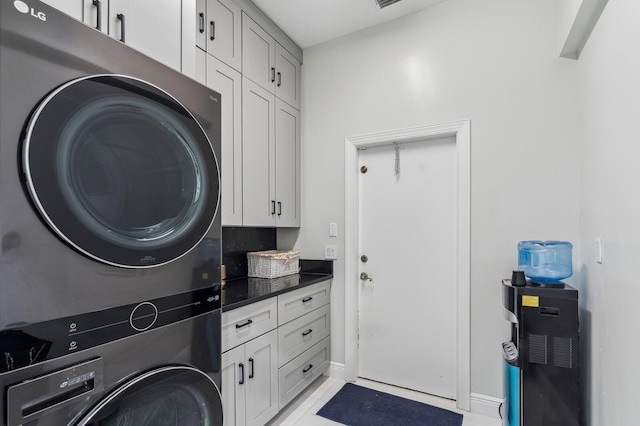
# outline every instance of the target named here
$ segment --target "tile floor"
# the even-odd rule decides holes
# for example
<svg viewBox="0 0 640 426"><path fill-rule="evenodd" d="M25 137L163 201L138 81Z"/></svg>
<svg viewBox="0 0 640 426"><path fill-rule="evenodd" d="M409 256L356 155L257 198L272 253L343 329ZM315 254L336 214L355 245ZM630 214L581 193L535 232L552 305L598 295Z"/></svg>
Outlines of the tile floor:
<svg viewBox="0 0 640 426"><path fill-rule="evenodd" d="M323 376L318 379L293 401L277 416L268 423L269 426L329 426L340 424L319 416L315 414L331 397L341 389L345 381L338 379ZM501 421L472 413L460 411L455 408L455 402L430 395L363 379L357 379L356 384L436 406L464 414L463 426L501 426Z"/></svg>

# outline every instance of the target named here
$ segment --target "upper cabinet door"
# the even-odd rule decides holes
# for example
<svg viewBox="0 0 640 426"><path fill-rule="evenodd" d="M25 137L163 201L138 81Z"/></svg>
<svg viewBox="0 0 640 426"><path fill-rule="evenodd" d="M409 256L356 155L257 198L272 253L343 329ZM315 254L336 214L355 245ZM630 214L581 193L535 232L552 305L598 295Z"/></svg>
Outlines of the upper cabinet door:
<svg viewBox="0 0 640 426"><path fill-rule="evenodd" d="M275 226L276 207L275 174L275 96L268 91L245 77L242 78L242 136L243 142L242 157L243 172L242 176L243 226Z"/></svg>
<svg viewBox="0 0 640 426"><path fill-rule="evenodd" d="M82 22L83 16L83 9L82 0L40 0L44 3L49 5L70 16Z"/></svg>
<svg viewBox="0 0 640 426"><path fill-rule="evenodd" d="M210 55L202 52L206 57L206 85L222 95L222 160L221 172L222 226L242 226L242 212L243 208L242 191L242 105L241 74L236 70Z"/></svg>
<svg viewBox="0 0 640 426"><path fill-rule="evenodd" d="M248 78L273 94L275 90L276 71L275 66L275 49L276 41L268 33L247 15L243 12L242 17L242 72L243 76Z"/></svg>
<svg viewBox="0 0 640 426"><path fill-rule="evenodd" d="M207 0L196 0L196 25L195 23L196 33L195 37L197 46L205 52L207 48L207 23L208 25L207 16Z"/></svg>
<svg viewBox="0 0 640 426"><path fill-rule="evenodd" d="M207 52L240 72L242 59L241 52L241 11L240 7L230 0L207 0L207 16L206 25L207 29L206 48Z"/></svg>
<svg viewBox="0 0 640 426"><path fill-rule="evenodd" d="M178 71L181 71L181 41L182 33L181 18L182 8L181 1L171 0L141 0L117 1L111 0L109 9L110 19L110 24L115 26L115 31L109 31L112 36L122 41L123 37L126 44L160 62ZM120 3L115 7L115 3Z"/></svg>
<svg viewBox="0 0 640 426"><path fill-rule="evenodd" d="M300 141L301 130L300 123L300 111L296 109L279 99L276 99L276 133L275 152L276 210L276 227L297 227L301 226L300 173L300 165L301 161L300 150L301 146Z"/></svg>
<svg viewBox="0 0 640 426"><path fill-rule="evenodd" d="M278 43L276 43L276 96L300 111L301 98L300 94L301 90L301 63L283 47Z"/></svg>

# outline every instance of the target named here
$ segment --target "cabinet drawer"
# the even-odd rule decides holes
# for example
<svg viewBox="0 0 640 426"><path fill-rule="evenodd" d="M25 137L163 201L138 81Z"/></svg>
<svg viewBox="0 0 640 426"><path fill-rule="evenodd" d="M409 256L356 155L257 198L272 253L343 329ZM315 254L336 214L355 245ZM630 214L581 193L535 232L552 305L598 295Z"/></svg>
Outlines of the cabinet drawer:
<svg viewBox="0 0 640 426"><path fill-rule="evenodd" d="M276 328L277 324L277 306L276 297L258 302L226 312L222 313L222 351L224 352Z"/></svg>
<svg viewBox="0 0 640 426"><path fill-rule="evenodd" d="M327 280L320 283L278 296L278 325L284 324L329 303L330 299L330 287L331 281Z"/></svg>
<svg viewBox="0 0 640 426"><path fill-rule="evenodd" d="M330 363L330 338L328 337L323 340L283 367L279 369L279 408L281 409L317 378L325 372Z"/></svg>
<svg viewBox="0 0 640 426"><path fill-rule="evenodd" d="M330 305L326 305L277 328L278 330L278 338L279 366L282 366L290 361L323 339L329 336L330 332Z"/></svg>

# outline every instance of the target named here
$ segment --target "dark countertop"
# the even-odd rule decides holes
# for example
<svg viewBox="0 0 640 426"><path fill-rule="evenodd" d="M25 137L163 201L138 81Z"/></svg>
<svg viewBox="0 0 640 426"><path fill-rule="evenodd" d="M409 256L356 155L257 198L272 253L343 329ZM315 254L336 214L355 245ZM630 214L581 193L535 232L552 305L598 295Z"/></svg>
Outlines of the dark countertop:
<svg viewBox="0 0 640 426"><path fill-rule="evenodd" d="M333 265L331 261L300 260L300 273L296 274L272 279L243 277L228 279L222 287L222 311L225 312L285 293L291 291L318 283L333 278Z"/></svg>

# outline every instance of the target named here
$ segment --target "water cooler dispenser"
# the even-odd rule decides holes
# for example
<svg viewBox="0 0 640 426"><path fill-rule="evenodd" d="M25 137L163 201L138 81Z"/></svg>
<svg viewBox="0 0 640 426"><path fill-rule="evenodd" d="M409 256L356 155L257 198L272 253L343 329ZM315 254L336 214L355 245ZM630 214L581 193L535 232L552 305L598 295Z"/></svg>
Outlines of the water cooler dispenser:
<svg viewBox="0 0 640 426"><path fill-rule="evenodd" d="M507 319L511 322L511 340L502 344L506 368L507 404L506 417L508 426L578 426L580 386L579 377L579 343L578 290L559 281L558 275L564 278L571 275L570 256L569 250L569 275L544 272L542 277L535 271L527 271L526 259L519 258L519 270L513 272L512 279L502 281L503 301ZM534 266L541 267L540 263L534 261ZM554 262L558 262L558 257L553 257Z"/></svg>

